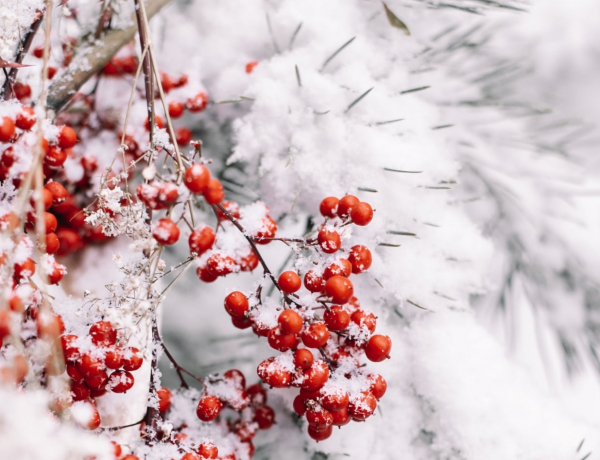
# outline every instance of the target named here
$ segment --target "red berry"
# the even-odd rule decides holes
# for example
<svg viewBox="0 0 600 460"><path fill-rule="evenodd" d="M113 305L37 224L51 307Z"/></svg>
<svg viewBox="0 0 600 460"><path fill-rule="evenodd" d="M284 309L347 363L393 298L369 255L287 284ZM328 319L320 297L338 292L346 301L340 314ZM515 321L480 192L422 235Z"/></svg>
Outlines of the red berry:
<svg viewBox="0 0 600 460"><path fill-rule="evenodd" d="M217 418L223 407L222 403L217 397L213 396L205 396L200 399L197 408L196 413L199 419L205 422L210 422Z"/></svg>
<svg viewBox="0 0 600 460"><path fill-rule="evenodd" d="M306 412L306 418L308 423L312 428L316 430L321 431L330 427L333 423L333 417L329 411L319 406L315 406Z"/></svg>
<svg viewBox="0 0 600 460"><path fill-rule="evenodd" d="M244 316L240 317L231 317L232 324L237 328L240 329L246 329L253 326L252 320Z"/></svg>
<svg viewBox="0 0 600 460"><path fill-rule="evenodd" d="M286 309L279 315L278 319L278 323L282 333L285 334L295 334L299 333L302 329L303 325L303 320L299 313L295 311L290 309Z"/></svg>
<svg viewBox="0 0 600 460"><path fill-rule="evenodd" d="M213 205L219 204L224 198L225 194L222 183L216 178L211 178L208 182L207 186L203 193L206 201L208 204Z"/></svg>
<svg viewBox="0 0 600 460"><path fill-rule="evenodd" d="M293 408L297 415L298 414L300 417L304 416L307 410L305 402L305 398L301 395L297 395L294 400L293 403Z"/></svg>
<svg viewBox="0 0 600 460"><path fill-rule="evenodd" d="M17 279L28 278L32 276L35 272L35 262L30 258L26 258L22 263L18 263L14 265L14 275Z"/></svg>
<svg viewBox="0 0 600 460"><path fill-rule="evenodd" d="M372 256L370 250L366 246L360 245L356 245L351 248L350 253L348 259L351 264L352 268L352 273L359 274L369 269L372 263Z"/></svg>
<svg viewBox="0 0 600 460"><path fill-rule="evenodd" d="M66 360L72 362L78 360L80 357L80 352L77 346L74 345L74 342L79 338L75 335L68 334L70 335L62 335L60 339L61 339L61 344L64 356Z"/></svg>
<svg viewBox="0 0 600 460"><path fill-rule="evenodd" d="M266 238L274 238L276 234L278 227L276 222L270 217L263 218L263 226L261 230L256 233L255 238L257 244L267 244L272 241L269 239L263 239Z"/></svg>
<svg viewBox="0 0 600 460"><path fill-rule="evenodd" d="M63 202L67 199L68 194L66 190L62 184L55 182L49 182L43 187L52 193L53 203L55 205Z"/></svg>
<svg viewBox="0 0 600 460"><path fill-rule="evenodd" d="M105 355L105 364L107 368L116 370L123 366L123 353L122 349L118 348L112 348L107 351Z"/></svg>
<svg viewBox="0 0 600 460"><path fill-rule="evenodd" d="M15 134L15 123L11 118L7 117L0 118L0 142L10 142L13 138Z"/></svg>
<svg viewBox="0 0 600 460"><path fill-rule="evenodd" d="M342 426L346 425L352 420L348 412L348 408L346 407L343 409L338 411L332 412L333 420L333 425L336 426Z"/></svg>
<svg viewBox="0 0 600 460"><path fill-rule="evenodd" d="M52 66L48 66L47 70L48 74L48 79L50 79L51 80L55 75L58 69L57 68Z"/></svg>
<svg viewBox="0 0 600 460"><path fill-rule="evenodd" d="M377 400L370 392L366 391L350 399L348 410L349 414L353 420L358 421L363 421L373 414L377 406Z"/></svg>
<svg viewBox="0 0 600 460"><path fill-rule="evenodd" d="M216 239L216 235L214 231L211 227L205 226L203 227L199 227L194 230L189 237L188 241L191 254L192 253L196 253L197 255L201 255L213 246Z"/></svg>
<svg viewBox="0 0 600 460"><path fill-rule="evenodd" d="M256 407L264 405L267 401L267 393L263 386L257 383L252 385L248 387L246 391L250 400L250 406Z"/></svg>
<svg viewBox="0 0 600 460"><path fill-rule="evenodd" d="M346 218L351 212L354 206L355 206L361 201L355 196L351 195L347 195L340 199L338 206L338 215L342 218Z"/></svg>
<svg viewBox="0 0 600 460"><path fill-rule="evenodd" d="M199 194L204 192L208 185L210 178L210 173L206 166L199 164L194 164L186 170L184 181L184 183L189 190L193 193Z"/></svg>
<svg viewBox="0 0 600 460"><path fill-rule="evenodd" d="M44 212L44 220L46 233L54 232L56 230L58 223L56 218L53 214L48 212Z"/></svg>
<svg viewBox="0 0 600 460"><path fill-rule="evenodd" d="M134 371L138 369L142 366L143 362L143 357L138 348L133 347L129 347L124 353L123 358L123 368L127 371Z"/></svg>
<svg viewBox="0 0 600 460"><path fill-rule="evenodd" d="M368 359L374 362L380 362L388 358L389 358L392 342L391 344L391 339L387 336L382 335L374 335L370 338L365 347L365 352Z"/></svg>
<svg viewBox="0 0 600 460"><path fill-rule="evenodd" d="M161 116L155 115L155 126L159 129L163 129L165 125L163 120ZM150 122L148 118L146 118L144 123L145 129L149 131L150 127Z"/></svg>
<svg viewBox="0 0 600 460"><path fill-rule="evenodd" d="M210 256L207 261L207 267L210 272L217 276L225 276L229 274L234 272L238 267L235 261L232 257L223 255L219 253L215 253Z"/></svg>
<svg viewBox="0 0 600 460"><path fill-rule="evenodd" d="M248 299L242 292L238 291L234 291L229 294L225 299L224 305L227 313L234 317L239 317L244 316L248 312L249 308L249 304Z"/></svg>
<svg viewBox="0 0 600 460"><path fill-rule="evenodd" d="M60 246L58 251L58 255L61 256L76 251L82 247L83 241L80 235L75 231L71 229L65 228L57 228L56 234L60 242Z"/></svg>
<svg viewBox="0 0 600 460"><path fill-rule="evenodd" d="M327 366L324 361L320 360L315 361L311 367L303 372L304 378L301 385L302 389L310 391L317 391L323 387L329 378L330 372Z"/></svg>
<svg viewBox="0 0 600 460"><path fill-rule="evenodd" d="M60 246L60 242L58 237L55 232L51 232L46 235L46 252L49 254L53 254L58 250Z"/></svg>
<svg viewBox="0 0 600 460"><path fill-rule="evenodd" d="M204 282L212 282L214 281L219 277L213 273L209 270L207 266L202 266L204 267L198 267L196 271L196 273L199 279Z"/></svg>
<svg viewBox="0 0 600 460"><path fill-rule="evenodd" d="M104 389L108 379L108 375L105 371L101 371L99 374L89 377L85 377L85 382L88 387L92 390L100 390Z"/></svg>
<svg viewBox="0 0 600 460"><path fill-rule="evenodd" d="M352 266L348 259L341 258L326 267L323 273L323 278L326 280L336 275L347 277L352 273Z"/></svg>
<svg viewBox="0 0 600 460"><path fill-rule="evenodd" d="M334 303L339 304L344 304L349 301L352 296L354 292L352 283L349 279L342 276L337 275L332 277L326 282L325 287L325 292L327 296L331 298Z"/></svg>
<svg viewBox="0 0 600 460"><path fill-rule="evenodd" d="M351 218L354 224L361 226L365 226L369 224L373 217L373 210L369 203L364 202L360 202L353 207L351 211Z"/></svg>
<svg viewBox="0 0 600 460"><path fill-rule="evenodd" d="M295 292L299 290L302 284L302 280L295 271L285 271L280 275L278 280L278 284L281 290L286 294L290 294Z"/></svg>
<svg viewBox="0 0 600 460"><path fill-rule="evenodd" d="M239 205L232 201L222 201L221 205L233 218L238 219L240 218L240 214ZM219 209L216 210L219 221L225 221L229 219L224 212Z"/></svg>
<svg viewBox="0 0 600 460"><path fill-rule="evenodd" d="M66 366L66 371L68 376L73 380L77 382L82 382L84 379L84 377L79 370L76 365L71 363L67 363Z"/></svg>
<svg viewBox="0 0 600 460"><path fill-rule="evenodd" d="M368 376L369 383L370 381L370 386L369 390L373 395L378 400L382 398L386 392L387 388L387 383L385 379L381 375L377 374L372 374Z"/></svg>
<svg viewBox="0 0 600 460"><path fill-rule="evenodd" d="M117 331L113 327L111 323L107 321L98 321L91 326L89 332L93 343L98 346L102 346L106 347L111 346L115 344L117 339Z"/></svg>
<svg viewBox="0 0 600 460"><path fill-rule="evenodd" d="M171 399L172 395L170 389L162 387L157 390L157 395L159 400L158 405L159 403L159 412L164 413L170 408L171 404Z"/></svg>
<svg viewBox="0 0 600 460"><path fill-rule="evenodd" d="M16 118L16 126L21 129L26 130L30 130L34 126L36 122L36 117L35 112L32 107L24 106L19 113Z"/></svg>
<svg viewBox="0 0 600 460"><path fill-rule="evenodd" d="M324 217L335 218L337 215L338 205L340 200L335 197L327 197L322 200L320 207L320 212Z"/></svg>
<svg viewBox="0 0 600 460"><path fill-rule="evenodd" d="M310 437L316 441L322 441L327 439L331 436L333 428L334 427L330 426L322 430L318 430L313 427L314 426L309 425L307 430Z"/></svg>
<svg viewBox="0 0 600 460"><path fill-rule="evenodd" d="M186 453L179 459L182 460L203 460L202 457L193 453Z"/></svg>
<svg viewBox="0 0 600 460"><path fill-rule="evenodd" d="M176 129L175 133L176 141L179 146L186 146L191 143L192 137L192 133L188 128L184 127L179 127L181 128Z"/></svg>
<svg viewBox="0 0 600 460"><path fill-rule="evenodd" d="M223 377L227 380L232 381L238 389L243 390L245 389L246 383L245 377L243 373L236 369L230 369L223 374Z"/></svg>
<svg viewBox="0 0 600 460"><path fill-rule="evenodd" d="M258 376L269 386L277 388L283 388L289 386L291 382L291 373L288 371L279 363L274 358L270 358L260 363L257 369Z"/></svg>
<svg viewBox="0 0 600 460"><path fill-rule="evenodd" d="M124 393L131 389L134 383L134 379L133 375L129 372L125 371L114 371L108 379L107 387L114 393Z"/></svg>
<svg viewBox="0 0 600 460"><path fill-rule="evenodd" d="M329 338L329 331L325 323L321 322L315 322L303 330L301 336L303 342L307 347L312 348L319 348L325 345Z"/></svg>
<svg viewBox="0 0 600 460"><path fill-rule="evenodd" d="M365 327L372 333L376 330L376 318L374 314L368 310L358 309L351 316L351 320L356 324L362 327Z"/></svg>
<svg viewBox="0 0 600 460"><path fill-rule="evenodd" d="M208 101L208 95L203 92L199 92L196 96L189 98L186 102L186 108L190 111L195 113L203 111L207 107Z"/></svg>
<svg viewBox="0 0 600 460"><path fill-rule="evenodd" d="M198 451L201 456L206 459L212 460L217 459L218 455L218 448L211 442L204 442L199 446Z"/></svg>
<svg viewBox="0 0 600 460"><path fill-rule="evenodd" d="M330 331L341 331L347 328L350 322L350 314L341 307L336 305L332 305L329 310L325 312L323 316L325 324Z"/></svg>
<svg viewBox="0 0 600 460"><path fill-rule="evenodd" d="M61 149L68 149L74 147L78 140L77 135L74 129L70 127L65 125L60 130L58 137L58 144Z"/></svg>
<svg viewBox="0 0 600 460"><path fill-rule="evenodd" d="M254 69L259 63L259 61L251 61L246 64L245 69L246 73L248 74L252 73Z"/></svg>
<svg viewBox="0 0 600 460"><path fill-rule="evenodd" d="M305 275L304 280L305 287L311 292L315 293L316 292L322 292L325 286L325 282L322 276L318 275L317 273L310 269Z"/></svg>
<svg viewBox="0 0 600 460"><path fill-rule="evenodd" d="M180 231L175 222L174 223L171 219L165 218L160 219L154 224L152 234L158 243L165 245L172 245L176 243L179 239Z"/></svg>
<svg viewBox="0 0 600 460"><path fill-rule="evenodd" d="M298 368L305 370L310 368L314 361L314 357L311 351L304 348L300 348L295 351L294 356L294 365Z"/></svg>
<svg viewBox="0 0 600 460"><path fill-rule="evenodd" d="M328 254L336 252L341 246L341 239L339 233L334 229L323 228L319 231L317 239L322 251Z"/></svg>
<svg viewBox="0 0 600 460"><path fill-rule="evenodd" d="M276 327L269 330L268 337L268 342L271 347L279 351L284 352L295 346L297 342L297 338L296 334L284 334Z"/></svg>
<svg viewBox="0 0 600 460"><path fill-rule="evenodd" d="M88 399L90 396L90 390L83 382L71 381L71 394L74 401L80 401Z"/></svg>
<svg viewBox="0 0 600 460"><path fill-rule="evenodd" d="M104 369L104 364L100 358L91 356L90 354L84 354L77 362L77 366L82 375L86 378L92 377L100 374Z"/></svg>
<svg viewBox="0 0 600 460"><path fill-rule="evenodd" d="M16 82L13 86L14 91L16 98L20 101L21 101L30 97L32 92L31 89L30 85L20 82Z"/></svg>
<svg viewBox="0 0 600 460"><path fill-rule="evenodd" d="M53 144L48 150L44 159L45 163L52 168L59 168L64 165L67 160L67 152L59 147Z"/></svg>
<svg viewBox="0 0 600 460"><path fill-rule="evenodd" d="M245 256L240 259L240 269L243 271L252 271L257 267L259 263L259 259L255 252L251 249L249 253Z"/></svg>
<svg viewBox="0 0 600 460"><path fill-rule="evenodd" d="M170 101L168 105L168 112L171 118L178 118L182 116L184 111L184 107L182 103L177 101Z"/></svg>
<svg viewBox="0 0 600 460"><path fill-rule="evenodd" d="M269 406L264 406L256 408L254 421L258 424L259 429L265 430L271 427L275 421L275 413L273 409Z"/></svg>
<svg viewBox="0 0 600 460"><path fill-rule="evenodd" d="M329 411L333 412L337 411L342 410L348 407L349 401L349 395L347 391L340 387L336 386L328 386L327 391L321 390L323 394L320 401L322 406Z"/></svg>
<svg viewBox="0 0 600 460"><path fill-rule="evenodd" d="M53 285L57 284L61 281L65 274L66 270L64 266L55 261L54 261L52 266L50 270L47 274L49 284Z"/></svg>

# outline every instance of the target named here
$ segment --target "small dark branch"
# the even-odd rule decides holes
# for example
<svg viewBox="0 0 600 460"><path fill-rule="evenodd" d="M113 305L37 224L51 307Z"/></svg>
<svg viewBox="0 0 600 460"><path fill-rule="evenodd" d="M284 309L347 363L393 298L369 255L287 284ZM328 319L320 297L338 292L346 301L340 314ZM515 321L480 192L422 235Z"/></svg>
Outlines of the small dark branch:
<svg viewBox="0 0 600 460"><path fill-rule="evenodd" d="M101 427L100 430L103 431L107 431L112 432L138 425L140 425L146 420L144 419L138 421L131 424L114 427Z"/></svg>
<svg viewBox="0 0 600 460"><path fill-rule="evenodd" d="M150 54L148 51L144 56L142 64L143 74L144 72L145 93L147 104L147 108L149 124L149 134L151 144L153 144L153 135L155 122L154 107L153 82L150 60ZM140 0L134 0L135 6L135 11L138 27L141 50L146 49L148 42L147 30L144 23L140 4Z"/></svg>
<svg viewBox="0 0 600 460"><path fill-rule="evenodd" d="M95 38L98 39L109 23L112 17L112 8L110 4L112 0L106 0L105 2L104 9L99 20L95 33Z"/></svg>
<svg viewBox="0 0 600 460"><path fill-rule="evenodd" d="M162 420L158 409L154 407L148 406L145 420L147 427L146 444L151 445L155 444L160 439L156 436L159 430L159 425ZM154 318L152 326L153 340L150 385L149 392L152 398L157 398L157 390L155 381L158 361L158 353L157 346L160 340L156 318Z"/></svg>
<svg viewBox="0 0 600 460"><path fill-rule="evenodd" d="M44 14L43 12L39 12L37 18L30 27L28 32L24 35L20 44L18 52L14 62L18 64L21 64L33 41L33 39L43 20ZM11 97L14 97L14 93L12 86L16 79L18 67L13 67L7 75L2 89L0 93L0 97L6 97L8 90L10 90Z"/></svg>

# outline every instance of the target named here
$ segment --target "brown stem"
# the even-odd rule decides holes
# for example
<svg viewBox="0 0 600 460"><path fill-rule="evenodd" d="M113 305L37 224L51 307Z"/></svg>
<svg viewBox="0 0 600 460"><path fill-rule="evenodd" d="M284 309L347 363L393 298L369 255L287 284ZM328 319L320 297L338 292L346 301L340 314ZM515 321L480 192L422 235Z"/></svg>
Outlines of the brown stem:
<svg viewBox="0 0 600 460"><path fill-rule="evenodd" d="M158 409L149 405L144 421L149 428L147 429L146 444L153 445L158 439L156 435L158 432L158 428L159 424L162 420ZM157 390L155 381L158 361L157 341L157 337L159 338L156 318L154 318L152 326L153 340L152 360L151 367L150 385L149 392L153 399L157 399Z"/></svg>
<svg viewBox="0 0 600 460"><path fill-rule="evenodd" d="M112 16L112 9L110 5L110 0L107 0L97 26L95 34L95 38L97 39L99 38L109 22Z"/></svg>
<svg viewBox="0 0 600 460"><path fill-rule="evenodd" d="M44 16L44 13L40 11L37 18L35 20L31 25L28 32L24 36L21 41L17 55L14 61L19 64L21 63L28 52L34 37L39 28ZM16 67L13 67L8 74L0 93L0 97L4 97L7 98L7 93L10 89L10 98L14 97L13 83L15 82L18 70L20 70Z"/></svg>
<svg viewBox="0 0 600 460"><path fill-rule="evenodd" d="M151 146L153 144L153 134L155 121L154 106L153 81L153 76L151 68L149 52L143 56L142 67L144 75L145 91L149 124L149 133ZM141 49L145 49L148 45L148 40L147 31L143 19L140 0L134 0L135 6L135 11L139 34L139 37Z"/></svg>

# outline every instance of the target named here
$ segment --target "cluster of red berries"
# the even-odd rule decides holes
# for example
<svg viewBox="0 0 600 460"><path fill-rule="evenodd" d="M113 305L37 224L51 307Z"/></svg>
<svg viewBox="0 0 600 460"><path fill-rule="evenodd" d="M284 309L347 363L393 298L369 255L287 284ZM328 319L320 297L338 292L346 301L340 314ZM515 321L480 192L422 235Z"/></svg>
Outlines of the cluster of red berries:
<svg viewBox="0 0 600 460"><path fill-rule="evenodd" d="M196 413L199 419L205 422L210 422L216 419L225 407L229 407L240 414L236 420L228 419L228 427L247 448L249 457L253 456L254 448L252 441L258 429L267 430L275 423L275 412L267 403L267 395L265 389L259 384L255 384L246 388L246 380L243 374L239 370L233 369L224 373L222 378L212 378L205 387L198 403ZM191 458L182 458L182 460L196 460ZM235 459L234 455L231 460Z"/></svg>
<svg viewBox="0 0 600 460"><path fill-rule="evenodd" d="M370 205L351 195L338 199L330 196L322 201L320 209L326 220L321 226L316 240L306 240L304 248L314 250L316 267L304 273L304 288L312 294L310 302L305 302L306 296L301 293L302 279L298 273L292 270L281 273L276 283L283 296L283 309L279 308L275 322L265 313L259 293L245 294L239 291L232 292L225 299L224 305L235 326L242 329L251 327L258 336L267 337L269 345L283 354L261 362L257 370L259 377L270 386L278 388L294 386L302 389L293 404L298 415L307 417L309 435L317 441L330 437L333 425L342 426L352 421L363 421L374 413L378 400L385 393L386 382L379 374L367 374L359 361L364 354L370 361L381 362L390 356L391 342L389 336L374 334L377 320L373 313L359 305L350 276L367 271L373 262L371 252L366 246L358 245L342 250L342 235L347 224L367 225L374 216ZM322 316L316 313L319 308L324 310ZM340 256L329 256L340 251Z"/></svg>
<svg viewBox="0 0 600 460"><path fill-rule="evenodd" d="M131 389L135 381L134 376L130 373L142 367L143 357L139 349L132 347L125 347L117 345L118 337L117 331L108 321L98 321L89 328L89 343L85 340L79 340L78 336L70 334L60 336L62 348L66 363L66 371L71 380L71 393L73 401L93 401L95 397L103 396L108 390L114 393L124 393ZM98 416L98 426L100 421Z"/></svg>

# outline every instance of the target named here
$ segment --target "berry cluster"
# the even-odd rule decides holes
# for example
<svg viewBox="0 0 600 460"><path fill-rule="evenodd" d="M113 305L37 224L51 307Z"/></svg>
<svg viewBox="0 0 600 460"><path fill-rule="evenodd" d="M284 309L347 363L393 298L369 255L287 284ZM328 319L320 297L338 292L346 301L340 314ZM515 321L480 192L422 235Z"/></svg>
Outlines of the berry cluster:
<svg viewBox="0 0 600 460"><path fill-rule="evenodd" d="M72 334L62 335L61 340L62 349L66 362L66 371L71 380L71 392L73 401L92 400L103 395L108 391L115 393L124 393L131 389L135 380L131 372L135 371L143 365L143 359L140 350L134 347L125 347L117 345L118 339L117 330L107 321L98 321L90 327L88 337L82 338Z"/></svg>
<svg viewBox="0 0 600 460"><path fill-rule="evenodd" d="M380 362L389 357L392 343L389 337L375 333L377 320L374 314L359 305L350 276L367 271L372 263L371 252L365 245L357 245L342 250L345 228L350 224L366 226L374 216L370 205L351 195L339 199L330 196L322 201L320 211L326 219L319 229L317 238L303 240L281 239L288 242L300 240L300 247L311 254L299 256L297 266L313 267L304 272L304 287L307 292L302 292L302 279L297 270L291 270L281 273L277 280L271 275L273 281L281 293L282 303L274 309L264 305L261 299L261 289L248 295L238 291L231 292L225 299L224 305L235 326L242 329L251 327L257 336L267 337L269 345L283 354L263 361L257 368L258 376L271 387L281 388L292 386L302 388L294 403L294 408L298 415L307 417L309 435L317 440L324 440L331 435L333 425L341 426L353 421L363 421L374 413L378 400L385 393L386 382L380 375L367 373L361 364L361 357L366 356L370 361ZM259 243L260 237L253 237Z"/></svg>

